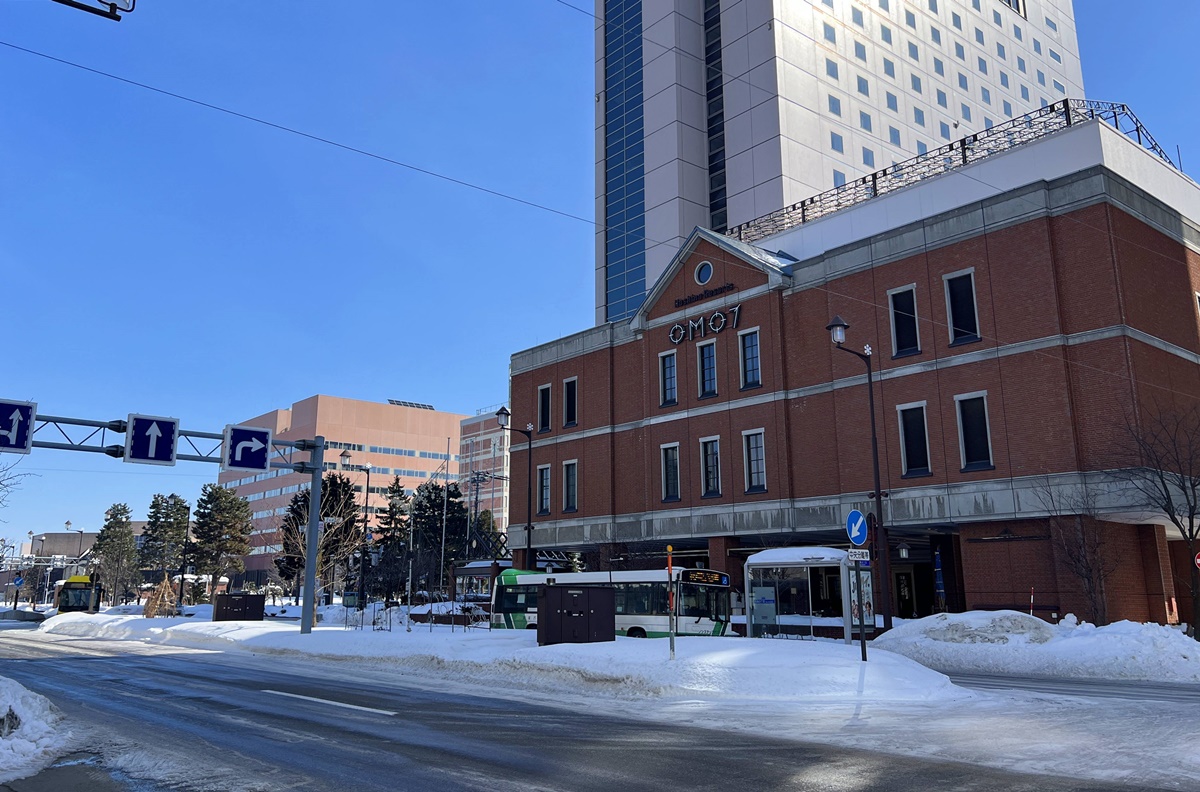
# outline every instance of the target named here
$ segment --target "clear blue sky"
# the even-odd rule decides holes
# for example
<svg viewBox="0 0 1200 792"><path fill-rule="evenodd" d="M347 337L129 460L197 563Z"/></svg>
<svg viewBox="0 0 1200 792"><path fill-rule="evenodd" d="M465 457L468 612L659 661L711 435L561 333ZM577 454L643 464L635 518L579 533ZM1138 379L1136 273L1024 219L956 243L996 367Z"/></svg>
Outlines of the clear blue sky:
<svg viewBox="0 0 1200 792"><path fill-rule="evenodd" d="M135 412L179 417L185 428L211 431L319 392L371 400L406 399L465 414L506 400L510 353L589 327L593 321L593 228L589 223L505 200L0 45L0 324L6 339L0 398L34 400L42 413L110 420ZM553 0L435 3L410 0L199 2L144 0L118 24L44 0L0 0L0 41L141 82L589 219L593 212L593 18ZM1193 100L1200 71L1190 53L1200 16L1196 0L1156 0L1131 14L1128 0L1075 0L1088 98L1128 102L1169 152L1181 145L1186 171L1200 174L1200 114ZM64 521L96 531L108 504L127 501L141 520L154 492L177 492L192 501L216 467L185 462L172 469L136 466L96 455L35 449L19 466L30 475L0 514L0 537L62 529ZM590 11L591 0L569 0Z"/></svg>

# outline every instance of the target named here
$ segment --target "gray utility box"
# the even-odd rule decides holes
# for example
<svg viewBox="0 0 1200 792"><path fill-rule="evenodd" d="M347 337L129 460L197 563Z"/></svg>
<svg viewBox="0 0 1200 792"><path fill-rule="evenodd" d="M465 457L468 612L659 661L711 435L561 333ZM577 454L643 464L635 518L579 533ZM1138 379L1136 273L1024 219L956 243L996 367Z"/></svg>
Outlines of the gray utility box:
<svg viewBox="0 0 1200 792"><path fill-rule="evenodd" d="M563 643L585 643L615 640L615 589L606 587L546 585L542 588L538 598L537 641L541 646Z"/></svg>
<svg viewBox="0 0 1200 792"><path fill-rule="evenodd" d="M237 620L262 621L264 617L266 594L229 593L216 595L213 610L213 621L226 621Z"/></svg>

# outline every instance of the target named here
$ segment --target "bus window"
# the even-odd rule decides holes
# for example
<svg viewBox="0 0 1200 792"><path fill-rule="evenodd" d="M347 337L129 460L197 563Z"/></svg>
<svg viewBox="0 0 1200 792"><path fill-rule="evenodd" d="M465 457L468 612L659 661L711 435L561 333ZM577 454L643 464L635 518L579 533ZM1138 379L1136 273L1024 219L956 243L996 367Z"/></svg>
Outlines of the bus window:
<svg viewBox="0 0 1200 792"><path fill-rule="evenodd" d="M706 618L715 621L728 621L729 605L729 590L686 583L680 585L680 616L699 619Z"/></svg>
<svg viewBox="0 0 1200 792"><path fill-rule="evenodd" d="M533 585L520 585L516 586L503 586L498 589L496 611L500 613L524 613L530 610L536 610L539 586Z"/></svg>

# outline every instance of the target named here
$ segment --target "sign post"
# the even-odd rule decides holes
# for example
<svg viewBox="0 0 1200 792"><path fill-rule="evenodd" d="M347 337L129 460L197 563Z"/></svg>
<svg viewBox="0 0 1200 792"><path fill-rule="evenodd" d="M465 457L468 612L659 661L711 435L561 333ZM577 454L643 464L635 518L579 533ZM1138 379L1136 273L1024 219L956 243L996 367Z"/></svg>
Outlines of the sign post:
<svg viewBox="0 0 1200 792"><path fill-rule="evenodd" d="M849 551L849 557L855 565L855 572L857 595L861 658L863 662L867 661L865 618L865 605L863 597L862 572L862 562L869 559L869 551L854 549ZM866 520L862 512L856 509L850 512L847 518L846 527L848 537L857 549L864 544L867 537ZM866 559L862 558L859 554L865 555Z"/></svg>
<svg viewBox="0 0 1200 792"><path fill-rule="evenodd" d="M668 571L668 590L667 594L668 602L668 612L669 616L668 625L670 652L670 659L675 660L675 607L673 571L672 557L673 547L668 544L667 549Z"/></svg>

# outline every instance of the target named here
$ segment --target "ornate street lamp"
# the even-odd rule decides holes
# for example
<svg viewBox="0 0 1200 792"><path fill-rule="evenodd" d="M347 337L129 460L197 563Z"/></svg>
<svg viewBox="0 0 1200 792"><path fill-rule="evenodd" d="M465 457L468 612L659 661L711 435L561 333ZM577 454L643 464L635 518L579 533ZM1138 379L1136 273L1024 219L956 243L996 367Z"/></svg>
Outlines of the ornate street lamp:
<svg viewBox="0 0 1200 792"><path fill-rule="evenodd" d="M871 495L874 501L876 555L879 565L884 629L892 629L892 605L891 596L889 544L888 537L882 514L882 493L880 483L880 471L873 391L872 349L870 345L866 345L861 353L843 346L846 340L846 330L850 327L840 316L836 315L826 328L836 348L858 357L865 364L867 373L868 402L870 421L874 489Z"/></svg>
<svg viewBox="0 0 1200 792"><path fill-rule="evenodd" d="M509 426L511 412L502 405L496 414L497 421L500 428L512 432L517 432L524 435L528 441L527 457L528 461L527 501L526 548L526 562L532 570L537 571L537 564L533 549L532 536L533 532L532 515L533 474L532 459L532 444L533 424L529 423L524 430Z"/></svg>

